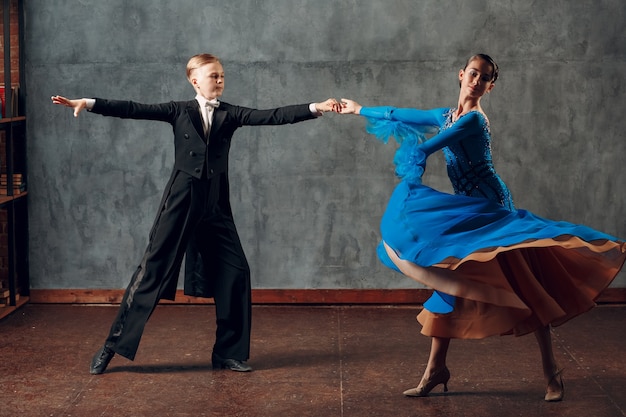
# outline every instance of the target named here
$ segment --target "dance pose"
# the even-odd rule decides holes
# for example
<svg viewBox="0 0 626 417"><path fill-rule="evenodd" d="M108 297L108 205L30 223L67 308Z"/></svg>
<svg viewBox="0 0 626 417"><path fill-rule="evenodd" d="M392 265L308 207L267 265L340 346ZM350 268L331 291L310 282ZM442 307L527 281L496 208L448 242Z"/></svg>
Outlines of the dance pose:
<svg viewBox="0 0 626 417"><path fill-rule="evenodd" d="M229 198L228 159L232 136L241 126L289 124L313 119L327 111L338 111L340 104L333 98L324 102L288 106L267 110L252 109L218 101L224 90L224 70L219 59L209 53L192 56L187 65L187 78L197 94L193 100L155 104L142 104L137 102L100 99L70 99L60 96L52 96L53 103L70 107L76 117L84 109L104 116L161 121L172 125L174 135L175 159L173 171L167 184L150 233L147 249L128 286L104 344L93 357L90 367L91 374L102 374L116 353L129 359L134 359L145 325L160 299L174 300L182 258L186 253L185 294L194 296L214 298L217 325L212 357L213 368L244 372L253 370L246 362L250 353L251 307L250 270L233 219Z"/></svg>
<svg viewBox="0 0 626 417"><path fill-rule="evenodd" d="M481 105L481 98L494 89L499 70L493 59L484 53L471 56L458 74L460 90L457 106L425 110L389 107L364 107L351 99L342 99L342 114L359 114L367 118L369 131L385 142L393 136L400 144L395 156L396 173L401 179L391 197L381 222L382 241L377 251L382 263L435 290L418 316L424 334L433 338L428 362L419 385L404 392L408 396L423 397L440 384L446 392L450 373L445 361L451 338L470 339L506 334L523 335L534 332L541 352L543 373L547 384L545 401L560 401L563 397L562 369L557 365L553 352L550 326L557 326L592 308L598 295L611 283L626 261L626 244L623 240L581 225L545 219L515 207L509 190L494 169L491 151L491 133L488 119ZM422 184L421 180L428 155L443 150L454 195L437 191Z"/></svg>

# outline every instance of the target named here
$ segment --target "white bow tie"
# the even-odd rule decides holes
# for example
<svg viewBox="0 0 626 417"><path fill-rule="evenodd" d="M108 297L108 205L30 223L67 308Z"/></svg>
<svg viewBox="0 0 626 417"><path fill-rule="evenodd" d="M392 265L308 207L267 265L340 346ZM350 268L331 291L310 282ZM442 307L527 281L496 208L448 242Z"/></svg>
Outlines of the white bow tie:
<svg viewBox="0 0 626 417"><path fill-rule="evenodd" d="M220 102L216 99L214 99L205 102L205 107L208 107L215 108L219 107Z"/></svg>

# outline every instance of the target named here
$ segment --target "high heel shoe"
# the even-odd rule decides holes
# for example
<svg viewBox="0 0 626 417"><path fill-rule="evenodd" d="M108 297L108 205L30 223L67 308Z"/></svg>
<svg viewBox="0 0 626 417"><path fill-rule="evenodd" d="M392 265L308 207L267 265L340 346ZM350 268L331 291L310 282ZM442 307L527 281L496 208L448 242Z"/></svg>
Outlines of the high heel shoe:
<svg viewBox="0 0 626 417"><path fill-rule="evenodd" d="M562 376L563 368L555 372L551 377L548 383L548 387L554 381L558 380L560 386L560 390L556 391L546 391L544 399L547 402L557 402L562 400L564 396L564 385L562 380Z"/></svg>
<svg viewBox="0 0 626 417"><path fill-rule="evenodd" d="M404 391L404 396L415 397L424 397L428 396L431 391L439 384L443 384L443 391L447 393L448 389L447 384L450 378L450 373L447 367L444 367L434 373L427 381L423 381L423 385Z"/></svg>

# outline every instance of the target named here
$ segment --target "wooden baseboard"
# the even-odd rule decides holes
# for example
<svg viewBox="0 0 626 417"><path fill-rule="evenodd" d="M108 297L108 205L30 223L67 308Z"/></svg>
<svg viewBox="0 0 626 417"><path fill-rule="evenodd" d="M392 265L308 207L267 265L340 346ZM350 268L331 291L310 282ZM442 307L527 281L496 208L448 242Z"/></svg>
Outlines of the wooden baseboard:
<svg viewBox="0 0 626 417"><path fill-rule="evenodd" d="M375 304L396 305L411 304L418 305L423 303L430 295L432 291L427 289L254 289L252 293L252 304L325 304L329 305L344 304ZM30 303L57 304L120 304L125 290L118 289L112 290L67 289L30 289ZM621 304L626 303L626 288L608 288L600 296L597 301L601 304ZM182 290L178 290L175 301L162 301L163 304L213 304L213 299L197 298L184 295Z"/></svg>

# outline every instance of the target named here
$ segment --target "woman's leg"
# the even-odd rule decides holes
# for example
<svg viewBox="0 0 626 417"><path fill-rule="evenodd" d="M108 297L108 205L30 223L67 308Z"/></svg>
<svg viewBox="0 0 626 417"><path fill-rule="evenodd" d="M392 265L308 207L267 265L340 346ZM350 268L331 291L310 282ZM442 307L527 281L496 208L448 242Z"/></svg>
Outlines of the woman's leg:
<svg viewBox="0 0 626 417"><path fill-rule="evenodd" d="M427 381L437 372L446 367L447 354L451 338L432 337L431 344L431 348L427 365L420 385Z"/></svg>
<svg viewBox="0 0 626 417"><path fill-rule="evenodd" d="M543 372L547 382L546 396L546 400L553 401L557 401L561 399L563 394L563 385L560 376L561 370L558 369L554 355L550 330L550 326L546 326L535 331L535 336L537 340L541 354Z"/></svg>

